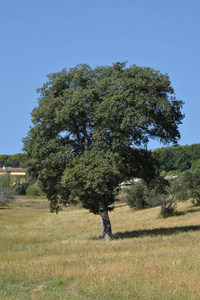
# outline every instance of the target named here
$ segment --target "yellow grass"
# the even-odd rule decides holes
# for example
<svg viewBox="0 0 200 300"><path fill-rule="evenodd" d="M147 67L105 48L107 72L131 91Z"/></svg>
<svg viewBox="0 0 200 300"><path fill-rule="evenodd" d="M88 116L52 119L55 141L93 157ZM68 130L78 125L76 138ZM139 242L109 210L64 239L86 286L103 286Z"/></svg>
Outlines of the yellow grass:
<svg viewBox="0 0 200 300"><path fill-rule="evenodd" d="M200 286L199 282L200 274L200 208L192 206L190 202L179 205L179 210L187 212L182 216L165 219L158 219L159 207L142 211L134 211L124 204L116 204L115 212L110 213L114 238L111 242L105 242L100 239L101 231L101 225L99 217L92 214L85 210L71 208L61 211L58 215L49 213L46 200L35 200L30 207L31 201L23 199L11 205L9 209L0 209L0 299L111 299L200 299Z"/></svg>

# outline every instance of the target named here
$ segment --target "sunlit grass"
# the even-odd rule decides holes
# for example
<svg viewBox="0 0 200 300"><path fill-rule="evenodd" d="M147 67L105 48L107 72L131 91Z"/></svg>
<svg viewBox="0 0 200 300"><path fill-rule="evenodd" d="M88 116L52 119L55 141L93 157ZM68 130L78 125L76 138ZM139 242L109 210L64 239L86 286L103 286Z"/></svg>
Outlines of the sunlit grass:
<svg viewBox="0 0 200 300"><path fill-rule="evenodd" d="M24 199L24 204L11 205L10 209L0 209L0 299L111 299L200 299L200 287L199 283L200 273L200 207L192 207L190 202L179 205L179 210L185 211L185 215L166 219L158 219L159 207L142 211L134 211L124 204L116 205L115 211L110 214L114 239L109 242L105 242L100 239L101 231L101 225L99 217L89 213L85 210L70 208L61 211L58 215L49 213L45 200L37 200L30 208L30 201Z"/></svg>

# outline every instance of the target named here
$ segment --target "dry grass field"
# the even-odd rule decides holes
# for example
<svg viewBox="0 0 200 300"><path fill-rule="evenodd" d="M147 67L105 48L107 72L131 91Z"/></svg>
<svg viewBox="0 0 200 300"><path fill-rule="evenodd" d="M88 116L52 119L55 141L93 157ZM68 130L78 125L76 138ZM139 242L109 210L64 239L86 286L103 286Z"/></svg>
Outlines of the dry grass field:
<svg viewBox="0 0 200 300"><path fill-rule="evenodd" d="M133 211L124 203L117 204L114 212L110 214L113 232L113 240L109 242L102 241L99 237L101 233L101 225L99 217L94 215L83 209L71 208L64 209L58 215L49 213L47 200L28 200L24 198L15 200L9 207L0 210L0 300L15 299L102 299L160 299L165 300L176 299L200 299L200 208L192 206L190 202L179 205L178 209L186 213L181 216L164 219L158 219L159 208L148 209L143 211Z"/></svg>

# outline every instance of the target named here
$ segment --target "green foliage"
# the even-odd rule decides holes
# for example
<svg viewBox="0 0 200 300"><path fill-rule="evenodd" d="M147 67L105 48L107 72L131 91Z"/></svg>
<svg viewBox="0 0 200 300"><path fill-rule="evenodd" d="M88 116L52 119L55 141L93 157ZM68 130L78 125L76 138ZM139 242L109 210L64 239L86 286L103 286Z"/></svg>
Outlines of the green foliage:
<svg viewBox="0 0 200 300"><path fill-rule="evenodd" d="M159 148L155 150L155 155L156 153L159 163L160 161L160 165L158 168L158 173L162 174L163 176L164 174L171 175L179 175L183 172L187 170L194 170L200 168L200 144L193 144L189 146L188 145L182 146L173 146L164 148Z"/></svg>
<svg viewBox="0 0 200 300"><path fill-rule="evenodd" d="M180 199L180 181L175 179L168 181L161 177L157 177L149 186L141 181L133 184L130 189L127 190L128 195L127 198L127 204L136 209L144 209L150 207L161 206L161 210L160 215L161 217L165 218L177 215L179 214L176 210L177 201Z"/></svg>
<svg viewBox="0 0 200 300"><path fill-rule="evenodd" d="M23 154L21 153L16 153L18 154L10 155L5 155L7 154L0 155L0 167L4 167L3 166L7 167L11 167L16 168L20 167L21 162L23 158Z"/></svg>
<svg viewBox="0 0 200 300"><path fill-rule="evenodd" d="M7 173L5 174L0 176L0 186L10 187L11 185L11 178L9 174Z"/></svg>
<svg viewBox="0 0 200 300"><path fill-rule="evenodd" d="M176 216L178 215L178 214L175 207L173 202L171 202L167 204L165 203L163 203L163 205L161 207L160 217L165 218Z"/></svg>
<svg viewBox="0 0 200 300"><path fill-rule="evenodd" d="M42 195L41 189L40 188L38 184L36 183L33 184L28 186L26 190L26 193L29 198L32 197L38 197Z"/></svg>
<svg viewBox="0 0 200 300"><path fill-rule="evenodd" d="M8 156L7 161L5 166L7 166L11 167L16 168L20 167L20 164L22 160L23 154L21 153L16 153L18 154L10 155Z"/></svg>
<svg viewBox="0 0 200 300"><path fill-rule="evenodd" d="M14 191L11 184L11 178L9 174L5 174L0 176L0 207L4 206L8 201L14 195Z"/></svg>
<svg viewBox="0 0 200 300"><path fill-rule="evenodd" d="M146 208L153 207L161 205L162 201L163 194L166 194L165 187L167 185L167 181L163 181L163 183L161 183L162 179L160 180L155 180L154 184L148 185L143 181L140 181L135 183L131 185L130 189L127 189L127 195L128 193L127 200L127 204L131 207L137 209L144 209Z"/></svg>
<svg viewBox="0 0 200 300"><path fill-rule="evenodd" d="M164 193L160 194L159 193L158 199L159 197L159 201L161 208L160 214L159 216L163 218L166 218L178 215L178 212L176 211L177 201L178 201L177 194L179 187L177 179L172 179L168 181L168 185L165 188Z"/></svg>
<svg viewBox="0 0 200 300"><path fill-rule="evenodd" d="M193 160L191 168L191 171L198 170L200 169L200 158L198 159Z"/></svg>
<svg viewBox="0 0 200 300"><path fill-rule="evenodd" d="M30 182L28 181L26 181L21 184L16 186L15 188L16 194L21 195L26 195L26 193L27 189L30 184Z"/></svg>
<svg viewBox="0 0 200 300"><path fill-rule="evenodd" d="M147 186L142 182L138 182L132 185L131 185L130 189L127 189L127 195L128 193L127 199L127 203L131 208L140 209L144 209L149 207L149 204L148 204L146 199L148 192Z"/></svg>
<svg viewBox="0 0 200 300"><path fill-rule="evenodd" d="M30 171L32 176L38 179L43 190L51 202L51 209L58 211L59 207L58 202L61 196L63 203L81 201L82 205L95 214L99 212L99 208L104 203L105 210L112 209L112 204L115 200L115 189L120 182L136 176L142 178L148 183L156 176L155 167L157 161L154 154L145 149L150 138L156 138L162 142L169 142L176 143L180 136L178 128L183 118L181 111L183 102L176 99L167 74L162 74L154 69L139 67L133 65L127 68L125 63L116 63L111 66L91 68L87 65L80 65L69 70L65 69L60 72L48 75L48 82L38 89L40 96L37 107L32 111L32 119L33 125L27 136L23 141L25 154L24 165Z"/></svg>
<svg viewBox="0 0 200 300"><path fill-rule="evenodd" d="M200 204L200 169L197 169L193 171L188 171L184 172L180 178L180 188L178 196L181 199L185 200L192 199L198 203L199 206Z"/></svg>
<svg viewBox="0 0 200 300"><path fill-rule="evenodd" d="M6 166L6 163L8 156L9 155L3 154L1 155L0 156L0 167L3 168L1 167Z"/></svg>

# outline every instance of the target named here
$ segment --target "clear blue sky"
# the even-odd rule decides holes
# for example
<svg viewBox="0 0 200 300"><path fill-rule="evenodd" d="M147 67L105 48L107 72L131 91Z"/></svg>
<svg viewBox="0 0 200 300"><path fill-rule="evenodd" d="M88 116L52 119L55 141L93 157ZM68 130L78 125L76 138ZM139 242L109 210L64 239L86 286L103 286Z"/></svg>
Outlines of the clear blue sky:
<svg viewBox="0 0 200 300"><path fill-rule="evenodd" d="M31 124L31 118L30 113L37 104L38 95L35 90L47 81L46 74L60 71L64 68L73 67L79 63L87 63L93 67L100 65L110 65L114 62L128 61L128 65L132 64L151 67L159 70L163 73L168 73L177 98L185 102L183 111L186 116L180 128L181 136L180 145L200 143L200 103L199 98L200 74L200 0L104 0L98 1L86 0L7 0L0 3L0 112L0 154L13 154L21 152L22 146L22 139L26 134ZM153 148L162 147L159 143L152 142L148 147Z"/></svg>

